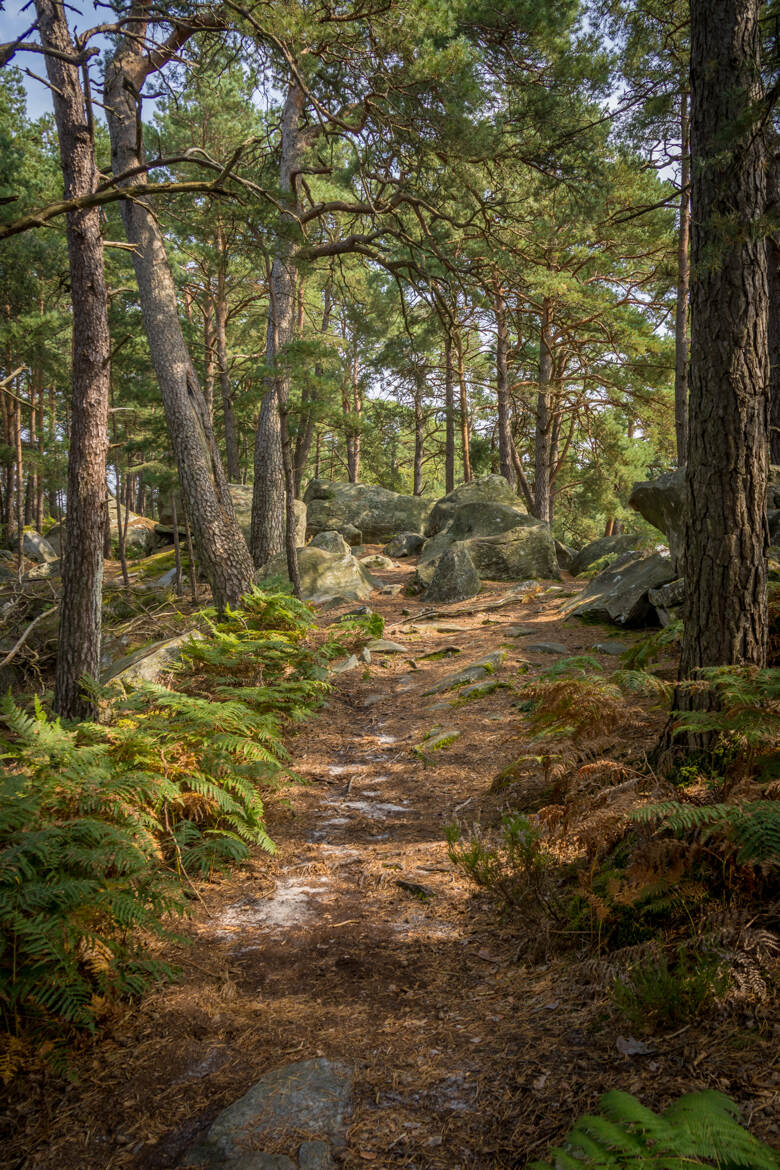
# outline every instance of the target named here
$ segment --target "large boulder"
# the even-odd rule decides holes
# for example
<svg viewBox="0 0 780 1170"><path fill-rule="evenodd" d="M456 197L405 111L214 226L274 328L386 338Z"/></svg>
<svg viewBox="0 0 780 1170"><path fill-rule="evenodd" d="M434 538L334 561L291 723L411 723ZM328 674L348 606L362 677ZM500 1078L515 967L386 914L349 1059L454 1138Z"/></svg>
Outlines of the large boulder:
<svg viewBox="0 0 780 1170"><path fill-rule="evenodd" d="M481 580L466 545L462 542L456 542L443 553L436 563L430 583L425 593L425 601L432 603L449 603L468 599L479 593L481 586Z"/></svg>
<svg viewBox="0 0 780 1170"><path fill-rule="evenodd" d="M633 534L620 534L613 536L606 536L589 543L572 558L569 571L575 576L584 572L605 559L614 560L629 551L637 548L637 536Z"/></svg>
<svg viewBox="0 0 780 1170"><path fill-rule="evenodd" d="M40 564L54 563L58 560L59 554L52 543L34 529L25 529L23 533L23 553L26 558ZM18 537L13 542L16 549L18 546Z"/></svg>
<svg viewBox="0 0 780 1170"><path fill-rule="evenodd" d="M636 483L629 498L629 505L666 536L671 556L678 570L682 572L685 529L685 500L686 496L685 467L661 475L655 479ZM780 465L771 465L769 471L769 477L767 489L767 507L770 513L780 508Z"/></svg>
<svg viewBox="0 0 780 1170"><path fill-rule="evenodd" d="M198 631L193 629L180 635L145 646L111 663L103 672L101 676L102 683L119 682L125 685L136 686L140 683L157 681L161 675L168 671L179 662L189 643L202 640L204 636Z"/></svg>
<svg viewBox="0 0 780 1170"><path fill-rule="evenodd" d="M350 546L341 534L335 531L329 530L315 535L310 542L310 546L322 549L328 552L339 555L346 555L350 554Z"/></svg>
<svg viewBox="0 0 780 1170"><path fill-rule="evenodd" d="M510 581L560 577L554 541L547 523L535 522L529 525L517 527L499 535L473 538L463 542L478 572L483 579L502 581Z"/></svg>
<svg viewBox="0 0 780 1170"><path fill-rule="evenodd" d="M607 622L622 626L641 626L647 624L657 624L655 610L648 596L649 591L658 589L676 579L677 574L671 557L663 552L645 556L635 550L620 557L594 579L580 596L565 603L561 612L566 616L576 616L590 621Z"/></svg>
<svg viewBox="0 0 780 1170"><path fill-rule="evenodd" d="M134 559L148 556L154 551L157 541L155 521L130 511L126 515L125 508L120 505L121 521L124 529L126 524L125 548L127 557ZM67 517L48 531L47 539L55 551L55 557L61 555L63 539L67 539ZM119 556L119 531L116 500L109 501L109 519L111 538L112 556Z"/></svg>
<svg viewBox="0 0 780 1170"><path fill-rule="evenodd" d="M355 530L362 534L362 543L384 543L400 532L424 533L433 502L431 498L403 495L375 485L334 482L315 479L309 482L304 498L307 506L307 519L308 531L313 534L328 530L347 531L349 543L359 543L350 539Z"/></svg>
<svg viewBox="0 0 780 1170"><path fill-rule="evenodd" d="M298 566L304 600L320 603L339 597L357 601L365 600L370 596L375 584L372 577L352 554L338 554L310 545L298 549ZM256 575L255 580L261 585L270 579L279 578L288 579L286 557L285 553L280 553L269 561Z"/></svg>
<svg viewBox="0 0 780 1170"><path fill-rule="evenodd" d="M430 583L436 563L447 549L458 542L485 537L490 538L503 535L522 527L536 527L540 522L526 514L514 496L517 507L504 503L475 499L466 500L459 504L455 504L447 510L447 524L426 541L420 553L417 572L419 581L426 585ZM496 480L508 486L501 476L490 476L488 480ZM467 488L474 485L462 485Z"/></svg>
<svg viewBox="0 0 780 1170"><path fill-rule="evenodd" d="M389 557L401 558L416 555L421 551L426 539L419 533L404 532L394 536L382 550Z"/></svg>
<svg viewBox="0 0 780 1170"><path fill-rule="evenodd" d="M517 495L504 476L492 474L487 476L465 483L437 501L430 513L426 534L430 537L445 529L451 521L456 510L466 504L505 505L521 513L525 512Z"/></svg>

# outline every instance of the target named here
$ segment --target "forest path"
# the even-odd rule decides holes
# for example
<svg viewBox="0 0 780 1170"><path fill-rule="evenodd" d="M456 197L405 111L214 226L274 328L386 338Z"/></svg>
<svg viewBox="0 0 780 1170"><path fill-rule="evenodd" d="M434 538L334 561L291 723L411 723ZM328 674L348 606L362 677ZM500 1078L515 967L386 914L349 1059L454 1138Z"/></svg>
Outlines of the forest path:
<svg viewBox="0 0 780 1170"><path fill-rule="evenodd" d="M377 596L370 604L387 619L386 636L404 645L402 654L374 654L370 666L334 677L335 689L324 709L291 742L293 765L305 781L269 804L269 825L279 851L270 863L264 854L239 874L203 887L188 933L191 944L168 956L183 967L183 977L110 1022L73 1086L49 1104L33 1164L37 1169L158 1170L186 1165L186 1151L217 1115L272 1067L319 1055L348 1061L354 1069L356 1099L343 1166L499 1169L540 1151L577 1104L591 1104L596 1092L614 1084L615 1036L585 1036L593 1004L560 968L519 953L512 926L501 924L494 904L464 879L448 859L444 828L456 818L496 814L503 798L488 791L498 771L522 753L516 689L524 670L537 671L555 662L555 652L533 649L537 643L560 642L568 654L589 651L605 631L558 622L561 589L530 598L518 594L503 608L459 616L468 604L451 606L451 616L412 620L426 608L418 600ZM500 688L450 707L455 691L432 693L446 676L497 650L506 658L493 676ZM438 725L459 737L438 751L420 755L415 747ZM482 605L506 596L512 586L494 586L472 603ZM379 575L397 583L408 577L408 567Z"/></svg>

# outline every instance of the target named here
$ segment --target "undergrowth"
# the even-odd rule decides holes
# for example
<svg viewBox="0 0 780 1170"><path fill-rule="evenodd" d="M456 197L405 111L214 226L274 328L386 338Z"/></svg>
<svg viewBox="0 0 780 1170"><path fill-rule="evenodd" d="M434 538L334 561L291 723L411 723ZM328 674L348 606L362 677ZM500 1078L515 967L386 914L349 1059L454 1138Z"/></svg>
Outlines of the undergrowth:
<svg viewBox="0 0 780 1170"><path fill-rule="evenodd" d="M772 1149L751 1135L740 1123L738 1106L725 1096L710 1089L684 1095L659 1114L642 1105L636 1098L624 1092L612 1091L601 1097L599 1113L582 1116L570 1131L562 1145L550 1151L549 1161L529 1163L529 1170L602 1170L606 1168L683 1170L691 1165L717 1167L721 1170L778 1170L780 1162Z"/></svg>
<svg viewBox="0 0 780 1170"><path fill-rule="evenodd" d="M149 981L169 976L170 969L151 956L150 939L165 934L174 918L186 913L192 878L245 860L251 846L274 849L266 830L262 794L282 782L289 763L282 736L291 721L304 719L328 691L325 663L334 646L313 649L308 638L313 624L311 610L293 598L255 591L244 599L242 609L220 617L208 610L201 618L208 637L190 643L169 687L145 684L126 692L118 688L102 691L103 722L68 726L48 716L38 700L29 714L7 697L0 706L0 1019L6 1034L47 1033L70 1026L93 1029L106 999L141 992Z"/></svg>

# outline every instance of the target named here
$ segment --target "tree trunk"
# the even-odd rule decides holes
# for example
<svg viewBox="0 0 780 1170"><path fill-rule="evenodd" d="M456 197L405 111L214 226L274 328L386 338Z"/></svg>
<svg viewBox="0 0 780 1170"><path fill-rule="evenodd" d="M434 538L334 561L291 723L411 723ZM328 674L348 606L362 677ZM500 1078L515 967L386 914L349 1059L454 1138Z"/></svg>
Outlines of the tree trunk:
<svg viewBox="0 0 780 1170"><path fill-rule="evenodd" d="M294 454L294 479L296 495L300 495L306 465L314 435L316 412L316 396L307 386L302 394L301 416ZM332 306L330 291L327 285L323 291L323 313L320 332L323 337L327 334ZM316 363L314 370L315 379L319 381L323 375L322 363Z"/></svg>
<svg viewBox="0 0 780 1170"><path fill-rule="evenodd" d="M266 353L266 390L262 401L255 442L251 545L255 564L262 565L286 546L290 580L297 574L294 531L284 534L293 513L291 501L285 514L286 475L280 414L289 411L290 373L286 348L294 337L297 280L296 247L292 236L295 222L289 212L283 212L280 219L276 253L271 270ZM289 83L282 119L280 190L282 199L295 209L294 177L302 145L299 124L304 102L303 92L296 80Z"/></svg>
<svg viewBox="0 0 780 1170"><path fill-rule="evenodd" d="M471 482L472 476L470 454L470 417L465 370L464 354L460 332L456 331L455 338L457 357L457 365L460 395L460 420L464 482Z"/></svg>
<svg viewBox="0 0 780 1170"><path fill-rule="evenodd" d="M689 243L690 239L690 142L688 105L689 95L685 90L681 95L680 123L681 137L681 185L678 245L678 277L675 322L675 420L678 466L683 466L686 460L688 413L688 363L689 359L688 312L690 273Z"/></svg>
<svg viewBox="0 0 780 1170"><path fill-rule="evenodd" d="M423 468L424 446L424 419L422 387L417 383L414 393L414 454L413 477L413 494L420 497L423 493Z"/></svg>
<svg viewBox="0 0 780 1170"><path fill-rule="evenodd" d="M681 677L692 677L700 667L741 664L765 665L767 634L767 526L766 515L768 392L766 248L760 229L766 203L766 152L760 125L761 112L759 0L691 0L692 279L691 284L691 349L685 552L686 597Z"/></svg>
<svg viewBox="0 0 780 1170"><path fill-rule="evenodd" d="M537 518L550 524L552 520L552 502L551 479L553 459L553 396L551 388L553 373L552 332L552 308L549 299L545 297L542 308L540 334L539 380L537 397L535 442L534 509Z"/></svg>
<svg viewBox="0 0 780 1170"><path fill-rule="evenodd" d="M226 252L223 232L219 229L217 235L217 248L219 260L215 306L216 345L223 413L227 475L229 481L237 484L240 480L240 463L237 428L228 368L227 345L227 327L228 309L226 279Z"/></svg>
<svg viewBox="0 0 780 1170"><path fill-rule="evenodd" d="M252 585L254 568L241 530L238 524L207 408L182 331L177 308L176 292L158 223L149 204L138 198L121 202L121 210L128 240L133 246L132 257L139 288L139 295L152 359L161 392L184 501L200 563L210 585L218 608L236 604ZM141 125L138 94L148 73L159 66L159 56L146 57L139 49L135 36L141 34L133 27L133 39L122 40L106 71L105 98L114 173L119 174L142 163L144 152L139 130Z"/></svg>
<svg viewBox="0 0 780 1170"><path fill-rule="evenodd" d="M770 462L775 465L780 464L780 139L773 137L769 144L772 154L769 169L769 184L768 197L770 221L773 229L767 238L767 255L769 302L768 338L770 370L770 427L769 440Z"/></svg>
<svg viewBox="0 0 780 1170"><path fill-rule="evenodd" d="M110 369L110 340L99 209L68 212L66 226L72 306L73 363L68 474L67 535L61 560L62 586L54 700L55 711L66 719L91 718L96 715L96 703L82 688L82 679L99 677L104 530L107 524L106 479ZM92 135L77 66L57 57L46 55L46 70L51 84L66 199L88 194L95 190L97 176ZM68 29L64 6L54 0L35 0L41 44L71 57L77 54Z"/></svg>
<svg viewBox="0 0 780 1170"><path fill-rule="evenodd" d="M445 333L444 348L445 378L445 494L452 492L455 486L455 418L454 395L454 372L452 360L452 343L449 330Z"/></svg>
<svg viewBox="0 0 780 1170"><path fill-rule="evenodd" d="M359 382L358 349L355 341L353 351L353 358L351 364L351 383L343 397L343 406L345 421L345 439L347 458L348 479L350 483L357 483L359 478L361 434L360 429L362 410L362 398Z"/></svg>
<svg viewBox="0 0 780 1170"><path fill-rule="evenodd" d="M216 342L214 324L214 301L210 286L210 277L209 286L206 290L204 298L203 315L203 346L204 380L203 391L209 420L213 420L215 369L215 356Z"/></svg>
<svg viewBox="0 0 780 1170"><path fill-rule="evenodd" d="M496 323L496 358L499 471L515 487L515 474L512 450L512 439L510 413L508 358L508 331L505 299L501 288L496 285L494 303Z"/></svg>

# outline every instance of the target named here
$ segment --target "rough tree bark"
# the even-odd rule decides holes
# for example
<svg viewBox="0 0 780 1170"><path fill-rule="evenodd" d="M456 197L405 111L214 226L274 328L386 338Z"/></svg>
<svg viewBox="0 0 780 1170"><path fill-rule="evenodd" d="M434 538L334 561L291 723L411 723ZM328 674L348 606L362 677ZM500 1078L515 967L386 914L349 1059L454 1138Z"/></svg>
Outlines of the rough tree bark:
<svg viewBox="0 0 780 1170"><path fill-rule="evenodd" d="M463 346L460 331L455 330L455 341L457 357L457 367L460 395L460 423L464 482L470 482L472 478L470 451L470 440L471 428Z"/></svg>
<svg viewBox="0 0 780 1170"><path fill-rule="evenodd" d="M773 229L767 237L767 253L769 304L768 336L770 371L770 427L769 440L770 462L776 465L780 464L780 139L773 137L768 144L771 151L768 198L770 224Z"/></svg>
<svg viewBox="0 0 780 1170"><path fill-rule="evenodd" d="M262 401L255 439L251 545L255 565L262 565L286 547L291 581L297 573L294 534L294 474L290 477L286 474L282 416L289 410L290 373L284 350L294 337L297 277L295 232L295 177L303 144L300 123L304 102L303 91L297 81L290 80L282 116L280 190L290 209L280 216L276 253L271 268L266 353L266 390ZM293 498L288 500L285 509L285 483L289 480L293 487Z"/></svg>
<svg viewBox="0 0 780 1170"><path fill-rule="evenodd" d="M316 393L310 387L305 385L302 392L301 417L294 452L294 481L296 496L300 494L307 461L314 436L315 421L317 413ZM324 337L328 332L332 305L330 291L327 284L323 291L323 314L319 333ZM321 363L315 363L314 374L317 383L323 377L323 367ZM315 478L318 473L315 468Z"/></svg>
<svg viewBox="0 0 780 1170"><path fill-rule="evenodd" d="M766 509L768 414L767 284L766 247L760 231L766 204L766 143L760 130L761 108L759 0L691 0L692 277L691 282L691 352L686 486L687 506L684 561L687 586L681 668L682 678L692 677L700 667L765 663L767 635L767 532Z"/></svg>
<svg viewBox="0 0 780 1170"><path fill-rule="evenodd" d="M687 448L689 341L688 336L688 317L690 270L690 151L689 96L686 90L680 96L681 170L681 185L677 263L678 267L675 321L675 420L677 461L679 467L685 465Z"/></svg>
<svg viewBox="0 0 780 1170"><path fill-rule="evenodd" d="M508 364L508 330L505 298L500 286L496 285L494 292L494 308L496 324L496 359L499 466L500 472L513 487L516 481L512 449L512 440L510 410L510 394Z"/></svg>
<svg viewBox="0 0 780 1170"><path fill-rule="evenodd" d="M66 225L72 305L73 375L68 476L67 536L62 555L62 591L54 699L55 710L67 719L95 717L96 705L80 684L83 677L99 677L104 533L108 520L106 504L106 472L110 370L110 340L99 209L69 212ZM94 144L77 65L47 54L46 69L52 89L66 199L92 193L97 183ZM35 5L42 46L74 58L77 53L68 30L64 6L55 0L37 0Z"/></svg>
<svg viewBox="0 0 780 1170"><path fill-rule="evenodd" d="M445 493L448 494L454 490L455 484L455 417L454 394L454 371L452 359L452 343L450 334L448 329L445 333L444 346L445 380Z"/></svg>
<svg viewBox="0 0 780 1170"><path fill-rule="evenodd" d="M553 396L551 387L553 374L552 331L552 308L549 299L545 297L542 308L540 330L539 382L536 409L534 484L534 512L539 519L548 523L552 522L552 487L551 480L553 465Z"/></svg>
<svg viewBox="0 0 780 1170"><path fill-rule="evenodd" d="M218 259L217 282L215 300L215 320L216 350L222 402L227 476L230 482L236 483L240 482L240 460L237 427L228 364L227 345L228 298L227 294L226 251L224 234L220 226L217 232L217 247Z"/></svg>
<svg viewBox="0 0 780 1170"><path fill-rule="evenodd" d="M181 328L174 284L159 226L150 205L142 199L122 201L122 215L128 242L133 245L132 256L151 355L161 393L185 505L201 567L211 587L217 608L236 604L252 585L254 568L243 535L238 524L207 407ZM140 90L148 75L160 67L191 33L191 27L176 28L165 46L147 54L142 47L145 25L140 20L126 27L126 33L106 69L105 98L114 174L119 175L143 163L144 151L140 128ZM140 182L137 174L131 181Z"/></svg>

